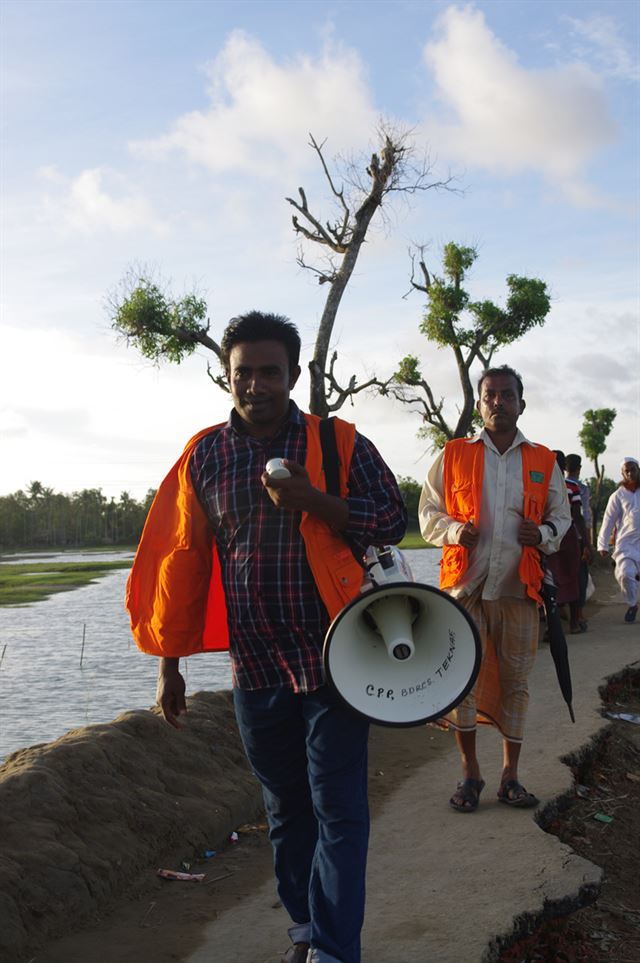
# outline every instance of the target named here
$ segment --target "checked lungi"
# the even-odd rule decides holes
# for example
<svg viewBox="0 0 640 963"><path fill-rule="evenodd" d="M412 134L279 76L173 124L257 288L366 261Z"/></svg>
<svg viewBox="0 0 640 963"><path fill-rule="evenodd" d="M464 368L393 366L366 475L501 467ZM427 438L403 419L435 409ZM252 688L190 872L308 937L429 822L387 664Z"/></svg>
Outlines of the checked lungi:
<svg viewBox="0 0 640 963"><path fill-rule="evenodd" d="M450 726L461 731L473 731L478 723L495 725L507 741L522 743L529 698L528 689L528 677L533 667L538 646L539 618L537 604L529 598L504 597L496 600L482 599L482 585L468 596L458 599L476 623L481 640L483 657L478 678L474 687L464 700L444 718L438 721L439 726Z"/></svg>

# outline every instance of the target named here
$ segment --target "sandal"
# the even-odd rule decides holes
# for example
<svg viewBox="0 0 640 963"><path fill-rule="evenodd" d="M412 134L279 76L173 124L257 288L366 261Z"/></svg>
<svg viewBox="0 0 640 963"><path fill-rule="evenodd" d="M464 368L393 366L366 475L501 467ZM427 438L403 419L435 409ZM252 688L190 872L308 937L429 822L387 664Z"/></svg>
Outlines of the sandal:
<svg viewBox="0 0 640 963"><path fill-rule="evenodd" d="M467 778L458 783L456 791L449 801L450 807L458 812L467 813L474 812L478 807L480 795L485 785L484 780L480 779Z"/></svg>
<svg viewBox="0 0 640 963"><path fill-rule="evenodd" d="M515 808L533 808L539 804L539 800L531 793L527 792L525 788L516 780L510 780L500 786L497 795L499 801Z"/></svg>

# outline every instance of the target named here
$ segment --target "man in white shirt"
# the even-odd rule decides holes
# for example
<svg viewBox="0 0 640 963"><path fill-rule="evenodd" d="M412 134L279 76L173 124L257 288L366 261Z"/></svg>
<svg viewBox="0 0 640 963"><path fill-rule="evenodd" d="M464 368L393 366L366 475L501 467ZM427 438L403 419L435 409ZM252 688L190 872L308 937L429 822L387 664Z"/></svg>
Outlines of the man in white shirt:
<svg viewBox="0 0 640 963"><path fill-rule="evenodd" d="M503 768L497 798L511 806L523 808L537 805L538 800L519 783L518 766L528 702L527 680L536 656L539 626L537 603L542 575L538 553L555 553L571 521L565 483L552 451L528 441L516 426L525 407L521 377L513 369L503 366L486 370L478 383L479 399L476 406L485 426L477 438L450 441L431 468L423 487L419 509L422 536L429 542L443 546L441 585L466 608L478 626L483 646L483 662L474 690L442 723L454 727L462 762L463 777L449 803L456 812L475 812L484 785L476 752L476 726L478 722L496 725L503 737Z"/></svg>
<svg viewBox="0 0 640 963"><path fill-rule="evenodd" d="M618 488L609 498L598 538L598 550L601 556L607 557L610 539L614 534L614 545L612 555L615 565L615 575L628 608L624 618L625 622L632 623L636 620L640 587L640 472L638 460L631 456L626 456L621 463L622 480Z"/></svg>

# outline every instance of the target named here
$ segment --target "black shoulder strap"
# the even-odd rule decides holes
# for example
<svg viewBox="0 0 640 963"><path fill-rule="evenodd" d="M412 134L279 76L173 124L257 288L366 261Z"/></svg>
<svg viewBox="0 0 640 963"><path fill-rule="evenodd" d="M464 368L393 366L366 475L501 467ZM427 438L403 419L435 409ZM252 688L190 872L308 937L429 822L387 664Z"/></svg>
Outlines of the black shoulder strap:
<svg viewBox="0 0 640 963"><path fill-rule="evenodd" d="M339 497L340 493L339 471L340 466L335 433L335 418L327 418L320 421L319 428L323 468L325 476L327 493Z"/></svg>

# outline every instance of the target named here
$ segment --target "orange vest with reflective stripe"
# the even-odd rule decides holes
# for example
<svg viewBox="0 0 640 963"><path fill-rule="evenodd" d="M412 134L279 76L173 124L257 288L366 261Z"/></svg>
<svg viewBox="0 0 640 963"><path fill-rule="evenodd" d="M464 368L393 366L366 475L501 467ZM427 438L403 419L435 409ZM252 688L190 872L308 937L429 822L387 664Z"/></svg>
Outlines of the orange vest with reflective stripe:
<svg viewBox="0 0 640 963"><path fill-rule="evenodd" d="M475 525L479 525L483 482L485 445L480 441L471 442L467 439L455 439L445 444L443 466L443 490L447 514L457 521L466 522L473 519ZM542 523L550 480L556 462L555 453L540 445L534 446L525 442L520 445L524 496L523 501L523 518L534 521L538 526ZM458 584L468 567L469 553L465 547L457 545L444 545L441 566L440 587L444 589ZM543 576L538 550L532 546L523 546L518 572L520 578L531 598L541 602L539 591Z"/></svg>
<svg viewBox="0 0 640 963"><path fill-rule="evenodd" d="M229 648L227 613L213 531L192 486L189 467L196 443L223 424L202 430L188 442L181 457L162 482L150 509L127 583L125 606L130 616L132 633L139 648L146 653L166 657L181 657L204 651L221 651ZM320 520L303 511L300 527L308 562L321 598L331 619L360 591L363 571L343 539ZM325 491L318 417L305 413L307 436L306 468L312 485ZM355 425L335 418L336 440L340 465L340 496L347 497L348 475L355 439Z"/></svg>

